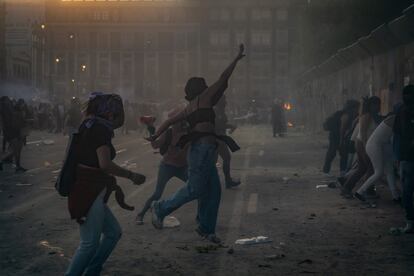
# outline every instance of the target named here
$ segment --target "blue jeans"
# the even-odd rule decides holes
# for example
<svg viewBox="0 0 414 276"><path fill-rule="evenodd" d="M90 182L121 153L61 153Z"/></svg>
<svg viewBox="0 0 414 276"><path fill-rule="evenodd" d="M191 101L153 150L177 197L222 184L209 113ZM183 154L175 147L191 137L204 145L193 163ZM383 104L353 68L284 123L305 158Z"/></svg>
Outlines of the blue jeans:
<svg viewBox="0 0 414 276"><path fill-rule="evenodd" d="M221 188L220 181L216 167L216 154L217 146L213 144L193 143L188 151L188 179L185 185L169 198L155 203L155 213L162 219L183 205L194 200L198 199L198 217L199 229L206 234L214 234L216 226L218 212L221 196Z"/></svg>
<svg viewBox="0 0 414 276"><path fill-rule="evenodd" d="M161 162L159 166L157 182L156 187L154 192L151 196L146 202L142 210L138 215L143 217L150 207L152 202L160 199L164 191L167 184L171 178L176 177L181 180L185 182L188 178L187 167L178 167L174 166Z"/></svg>
<svg viewBox="0 0 414 276"><path fill-rule="evenodd" d="M413 221L414 219L413 192L414 194L414 162L412 162L402 161L400 165L401 173L401 179L403 192L402 193L402 202L404 207L406 211L406 219L409 220Z"/></svg>
<svg viewBox="0 0 414 276"><path fill-rule="evenodd" d="M115 247L121 236L121 227L109 208L103 201L106 189L96 199L89 211L85 222L80 225L80 244L65 274L67 276L79 276L84 274L87 275L100 275L103 265ZM103 233L103 239L100 238Z"/></svg>

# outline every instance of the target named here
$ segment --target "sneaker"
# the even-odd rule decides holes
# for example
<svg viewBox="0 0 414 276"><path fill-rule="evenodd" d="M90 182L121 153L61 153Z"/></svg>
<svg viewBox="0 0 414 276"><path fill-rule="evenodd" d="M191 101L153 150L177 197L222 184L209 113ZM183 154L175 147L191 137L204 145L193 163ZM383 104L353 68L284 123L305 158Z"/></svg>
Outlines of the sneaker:
<svg viewBox="0 0 414 276"><path fill-rule="evenodd" d="M28 170L20 166L18 166L17 168L16 166L15 172L18 173L23 173L27 171Z"/></svg>
<svg viewBox="0 0 414 276"><path fill-rule="evenodd" d="M143 216L139 215L138 214L135 220L136 224L139 225L143 225L144 224L143 220Z"/></svg>
<svg viewBox="0 0 414 276"><path fill-rule="evenodd" d="M355 191L354 196L357 200L358 199L363 202L366 202L366 198L361 194L360 195L357 191L356 193Z"/></svg>
<svg viewBox="0 0 414 276"><path fill-rule="evenodd" d="M152 223L154 227L155 228L160 230L163 229L163 221L158 215L155 208L156 201L154 201L151 206L152 219Z"/></svg>
<svg viewBox="0 0 414 276"><path fill-rule="evenodd" d="M412 221L407 221L406 226L400 230L402 231L402 232L406 234L413 234L414 232L414 222Z"/></svg>
<svg viewBox="0 0 414 276"><path fill-rule="evenodd" d="M197 233L204 239L210 242L217 244L222 244L221 239L219 238L214 234L209 234L205 233L198 227L196 230Z"/></svg>
<svg viewBox="0 0 414 276"><path fill-rule="evenodd" d="M337 182L342 186L344 186L346 180L345 177L341 177L343 176L337 178Z"/></svg>
<svg viewBox="0 0 414 276"><path fill-rule="evenodd" d="M231 179L227 180L225 185L226 189L228 189L239 186L242 183L239 181L235 181Z"/></svg>

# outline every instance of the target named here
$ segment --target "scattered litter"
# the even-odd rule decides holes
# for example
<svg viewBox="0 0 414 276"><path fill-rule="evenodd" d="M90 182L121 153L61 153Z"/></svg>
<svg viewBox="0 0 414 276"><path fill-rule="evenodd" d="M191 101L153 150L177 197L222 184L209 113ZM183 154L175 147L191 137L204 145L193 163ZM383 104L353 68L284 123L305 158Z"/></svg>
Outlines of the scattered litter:
<svg viewBox="0 0 414 276"><path fill-rule="evenodd" d="M276 260L285 258L285 255L283 254L273 254L275 255L271 255L265 256L265 259L270 260Z"/></svg>
<svg viewBox="0 0 414 276"><path fill-rule="evenodd" d="M312 213L309 215L312 217L316 217L316 214Z"/></svg>
<svg viewBox="0 0 414 276"><path fill-rule="evenodd" d="M221 246L217 245L207 245L205 246L195 246L196 251L199 253L209 253L211 251L215 251Z"/></svg>
<svg viewBox="0 0 414 276"><path fill-rule="evenodd" d="M169 216L165 218L163 222L163 227L166 228L175 228L180 226L180 222L179 221L177 218L172 216Z"/></svg>
<svg viewBox="0 0 414 276"><path fill-rule="evenodd" d="M272 208L273 211L277 211L280 210L276 207Z"/></svg>
<svg viewBox="0 0 414 276"><path fill-rule="evenodd" d="M45 161L44 164L45 167L50 167L51 165L51 163L47 161Z"/></svg>
<svg viewBox="0 0 414 276"><path fill-rule="evenodd" d="M283 247L283 246L287 245L283 242L280 242L279 245Z"/></svg>
<svg viewBox="0 0 414 276"><path fill-rule="evenodd" d="M56 170L52 171L53 174L57 174L60 173L61 169Z"/></svg>
<svg viewBox="0 0 414 276"><path fill-rule="evenodd" d="M289 182L290 178L288 177L282 177L282 179L285 183Z"/></svg>
<svg viewBox="0 0 414 276"><path fill-rule="evenodd" d="M183 246L177 246L176 248L181 250L188 251L189 249L187 245Z"/></svg>
<svg viewBox="0 0 414 276"><path fill-rule="evenodd" d="M121 153L126 152L126 149L121 149L117 151L116 154L120 154Z"/></svg>
<svg viewBox="0 0 414 276"><path fill-rule="evenodd" d="M306 259L304 260L303 260L299 262L298 261L298 265L305 264L311 264L314 262L310 259Z"/></svg>
<svg viewBox="0 0 414 276"><path fill-rule="evenodd" d="M299 174L297 173L292 174L296 177L299 177Z"/></svg>
<svg viewBox="0 0 414 276"><path fill-rule="evenodd" d="M321 184L323 185L318 185L317 184L316 189L324 188L328 188L328 185L327 184Z"/></svg>
<svg viewBox="0 0 414 276"><path fill-rule="evenodd" d="M17 183L14 185L19 186L31 186L34 184L22 183Z"/></svg>
<svg viewBox="0 0 414 276"><path fill-rule="evenodd" d="M233 248L229 248L227 252L227 253L231 255L232 254L234 254L234 249Z"/></svg>
<svg viewBox="0 0 414 276"><path fill-rule="evenodd" d="M268 264L259 264L258 267L265 268L271 268L272 266Z"/></svg>
<svg viewBox="0 0 414 276"><path fill-rule="evenodd" d="M49 254L52 255L58 254L60 257L64 257L64 251L63 249L59 247L51 246L49 242L45 240L39 242L39 245L49 250Z"/></svg>
<svg viewBox="0 0 414 276"><path fill-rule="evenodd" d="M54 145L55 141L50 139L45 139L41 142L45 145Z"/></svg>
<svg viewBox="0 0 414 276"><path fill-rule="evenodd" d="M245 239L240 239L236 240L235 244L242 245L248 245L255 244L268 243L273 241L269 238L264 236L256 236L258 237L254 237Z"/></svg>
<svg viewBox="0 0 414 276"><path fill-rule="evenodd" d="M347 207L343 206L341 207L338 208L340 209L347 209Z"/></svg>

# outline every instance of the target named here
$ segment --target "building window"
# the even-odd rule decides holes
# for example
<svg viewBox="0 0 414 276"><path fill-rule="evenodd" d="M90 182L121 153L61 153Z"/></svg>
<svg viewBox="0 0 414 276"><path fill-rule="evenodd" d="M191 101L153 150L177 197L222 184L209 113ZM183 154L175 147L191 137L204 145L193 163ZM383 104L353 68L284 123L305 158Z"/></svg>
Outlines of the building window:
<svg viewBox="0 0 414 276"><path fill-rule="evenodd" d="M272 35L270 31L253 31L251 35L251 40L252 46L269 47L271 46L272 40Z"/></svg>
<svg viewBox="0 0 414 276"><path fill-rule="evenodd" d="M288 30L277 30L276 33L276 44L277 48L282 49L287 49L288 47Z"/></svg>
<svg viewBox="0 0 414 276"><path fill-rule="evenodd" d="M255 21L268 21L272 19L272 11L268 9L254 9L252 12L252 20Z"/></svg>
<svg viewBox="0 0 414 276"><path fill-rule="evenodd" d="M94 11L93 14L93 20L96 21L108 21L109 19L109 11Z"/></svg>
<svg viewBox="0 0 414 276"><path fill-rule="evenodd" d="M277 54L276 59L276 71L279 76L286 76L289 70L289 64L288 55L286 54Z"/></svg>
<svg viewBox="0 0 414 276"><path fill-rule="evenodd" d="M246 10L242 9L236 9L234 13L234 17L235 21L242 21L246 20Z"/></svg>
<svg viewBox="0 0 414 276"><path fill-rule="evenodd" d="M210 10L210 20L213 21L228 21L230 18L230 13L228 9L224 9L225 8L221 9L214 9Z"/></svg>
<svg viewBox="0 0 414 276"><path fill-rule="evenodd" d="M225 47L229 45L230 43L230 36L228 32L211 32L210 35L210 45L216 47Z"/></svg>
<svg viewBox="0 0 414 276"><path fill-rule="evenodd" d="M277 10L276 15L277 20L282 21L286 21L288 18L288 12L287 10L279 9L281 10Z"/></svg>

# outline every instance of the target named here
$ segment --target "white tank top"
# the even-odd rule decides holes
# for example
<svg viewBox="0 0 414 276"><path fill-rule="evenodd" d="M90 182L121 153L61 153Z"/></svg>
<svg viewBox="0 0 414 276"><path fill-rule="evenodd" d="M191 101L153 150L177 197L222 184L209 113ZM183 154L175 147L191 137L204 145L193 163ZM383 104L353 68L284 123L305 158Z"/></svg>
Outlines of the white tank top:
<svg viewBox="0 0 414 276"><path fill-rule="evenodd" d="M391 139L393 134L393 129L385 123L381 122L377 128L374 131L370 137L367 142L367 146L370 144L380 145L387 144L391 143Z"/></svg>

